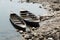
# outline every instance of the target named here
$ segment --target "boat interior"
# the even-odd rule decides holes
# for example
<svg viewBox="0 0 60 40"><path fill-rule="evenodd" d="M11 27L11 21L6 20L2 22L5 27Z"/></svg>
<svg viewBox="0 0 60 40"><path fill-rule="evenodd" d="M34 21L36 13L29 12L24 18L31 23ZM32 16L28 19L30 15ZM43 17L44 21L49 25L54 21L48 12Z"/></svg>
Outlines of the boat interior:
<svg viewBox="0 0 60 40"><path fill-rule="evenodd" d="M24 24L24 22L21 18L20 20L20 17L15 14L11 14L10 16L12 21L16 24L18 25L23 24Z"/></svg>
<svg viewBox="0 0 60 40"><path fill-rule="evenodd" d="M34 20L38 20L37 16L33 15L35 14L29 13L29 17L33 19Z"/></svg>
<svg viewBox="0 0 60 40"><path fill-rule="evenodd" d="M22 18L27 19L31 18L33 20L38 20L37 16L36 16L33 14L27 11L23 11L23 13L21 10L20 14Z"/></svg>

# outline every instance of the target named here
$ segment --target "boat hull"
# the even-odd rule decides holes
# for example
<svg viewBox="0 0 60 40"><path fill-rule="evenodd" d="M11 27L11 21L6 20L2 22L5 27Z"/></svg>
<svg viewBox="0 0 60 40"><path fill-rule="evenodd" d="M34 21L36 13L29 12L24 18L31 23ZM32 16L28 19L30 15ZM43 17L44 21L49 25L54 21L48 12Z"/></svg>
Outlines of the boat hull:
<svg viewBox="0 0 60 40"><path fill-rule="evenodd" d="M27 28L23 28L15 24L11 21L11 18L10 21L14 28L19 30L23 30L25 33L26 29Z"/></svg>
<svg viewBox="0 0 60 40"><path fill-rule="evenodd" d="M31 27L35 27L36 28L40 26L39 23L40 22L32 22L25 20L24 20L26 24L27 25Z"/></svg>

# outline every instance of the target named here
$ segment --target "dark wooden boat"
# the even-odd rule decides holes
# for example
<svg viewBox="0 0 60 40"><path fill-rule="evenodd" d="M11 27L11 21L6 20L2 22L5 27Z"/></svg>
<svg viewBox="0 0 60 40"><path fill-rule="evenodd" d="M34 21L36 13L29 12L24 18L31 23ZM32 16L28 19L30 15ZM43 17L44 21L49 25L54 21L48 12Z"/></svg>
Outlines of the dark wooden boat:
<svg viewBox="0 0 60 40"><path fill-rule="evenodd" d="M40 26L39 23L39 19L37 18L38 17L33 14L25 10L21 11L20 10L20 14L21 16L24 20L28 26L33 27L39 27Z"/></svg>
<svg viewBox="0 0 60 40"><path fill-rule="evenodd" d="M20 31L21 31L25 32L26 30L26 25L22 18L17 15L14 13L12 14L10 14L10 21L14 27L16 29Z"/></svg>

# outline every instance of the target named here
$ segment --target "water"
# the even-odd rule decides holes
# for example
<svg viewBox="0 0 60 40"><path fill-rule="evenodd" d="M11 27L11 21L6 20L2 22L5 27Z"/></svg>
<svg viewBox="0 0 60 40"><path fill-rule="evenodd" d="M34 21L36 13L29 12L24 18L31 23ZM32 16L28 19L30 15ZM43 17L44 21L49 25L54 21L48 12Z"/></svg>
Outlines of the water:
<svg viewBox="0 0 60 40"><path fill-rule="evenodd" d="M22 40L21 35L17 32L15 30L11 24L9 20L9 16L12 11L18 14L19 16L19 12L21 9L25 9L28 10L36 15L43 15L43 14L48 12L44 10L46 9L40 8L39 9L39 5L41 6L43 5L39 4L35 3L37 4L27 3L23 2L25 3L21 3L17 2L20 0L13 0L11 3L10 0L0 0L0 40Z"/></svg>

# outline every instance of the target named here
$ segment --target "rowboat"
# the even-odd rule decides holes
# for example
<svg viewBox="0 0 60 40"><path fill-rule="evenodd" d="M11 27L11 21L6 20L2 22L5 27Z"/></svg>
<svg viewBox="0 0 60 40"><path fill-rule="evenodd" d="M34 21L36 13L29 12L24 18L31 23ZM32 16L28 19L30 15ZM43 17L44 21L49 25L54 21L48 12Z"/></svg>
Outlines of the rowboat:
<svg viewBox="0 0 60 40"><path fill-rule="evenodd" d="M20 18L17 14L13 13L14 14L10 14L10 21L12 25L13 25L15 29L21 32L23 31L24 33L26 30L26 24L21 17Z"/></svg>
<svg viewBox="0 0 60 40"><path fill-rule="evenodd" d="M32 13L30 13L30 12L26 10L22 10L21 12L20 10L20 15L24 20L28 26L32 27L36 27L35 28L40 26L39 23L40 20L39 20L37 16L36 16Z"/></svg>

